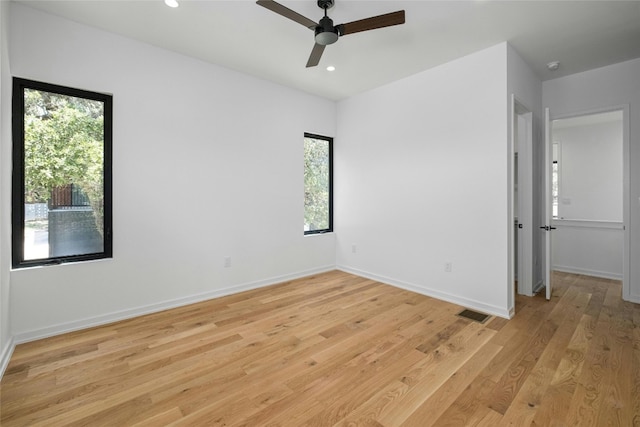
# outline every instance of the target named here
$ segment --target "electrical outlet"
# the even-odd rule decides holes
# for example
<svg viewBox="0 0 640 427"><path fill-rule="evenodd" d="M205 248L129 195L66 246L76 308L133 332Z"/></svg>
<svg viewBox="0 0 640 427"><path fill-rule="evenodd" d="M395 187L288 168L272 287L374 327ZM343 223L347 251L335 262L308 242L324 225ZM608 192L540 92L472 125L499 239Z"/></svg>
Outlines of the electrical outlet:
<svg viewBox="0 0 640 427"><path fill-rule="evenodd" d="M357 251L357 246L354 244L353 243L351 250L352 248L352 253L356 253Z"/></svg>
<svg viewBox="0 0 640 427"><path fill-rule="evenodd" d="M452 272L452 263L450 262L445 262L444 267L444 271L447 272Z"/></svg>
<svg viewBox="0 0 640 427"><path fill-rule="evenodd" d="M225 257L224 258L224 267L227 268L231 267L231 257L227 256Z"/></svg>

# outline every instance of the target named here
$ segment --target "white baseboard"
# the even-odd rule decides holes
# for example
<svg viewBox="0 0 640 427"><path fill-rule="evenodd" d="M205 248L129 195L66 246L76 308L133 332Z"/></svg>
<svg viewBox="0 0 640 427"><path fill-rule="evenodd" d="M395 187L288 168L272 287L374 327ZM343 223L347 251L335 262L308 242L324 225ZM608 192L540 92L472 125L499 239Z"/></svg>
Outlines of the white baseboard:
<svg viewBox="0 0 640 427"><path fill-rule="evenodd" d="M212 299L272 285L312 275L331 271L336 269L335 264L317 268L274 277L221 289L162 302L83 319L54 325L44 328L18 333L12 338L15 344L23 343L66 333L111 323L153 313Z"/></svg>
<svg viewBox="0 0 640 427"><path fill-rule="evenodd" d="M483 303L478 301L472 300L459 296L446 293L440 291L425 287L382 276L353 268L338 265L336 269L363 277L406 290L445 301L488 314L493 315L507 319L510 319L512 316L509 310Z"/></svg>
<svg viewBox="0 0 640 427"><path fill-rule="evenodd" d="M623 280L623 275L621 274L610 272L606 272L595 270L585 269L577 267L556 265L552 265L553 270L567 273L578 274L589 276L598 277L608 279L619 280Z"/></svg>
<svg viewBox="0 0 640 427"><path fill-rule="evenodd" d="M1 380L5 372L16 345L13 337L10 337L8 342L2 350L0 354L0 380Z"/></svg>
<svg viewBox="0 0 640 427"><path fill-rule="evenodd" d="M625 299L623 294L623 299L626 301L638 304L640 304L640 295L629 295L629 297Z"/></svg>

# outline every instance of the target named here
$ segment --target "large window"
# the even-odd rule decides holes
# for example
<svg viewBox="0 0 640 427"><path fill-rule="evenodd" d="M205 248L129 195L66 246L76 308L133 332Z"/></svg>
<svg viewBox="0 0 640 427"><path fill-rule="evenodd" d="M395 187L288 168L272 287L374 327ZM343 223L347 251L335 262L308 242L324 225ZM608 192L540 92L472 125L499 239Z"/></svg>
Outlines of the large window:
<svg viewBox="0 0 640 427"><path fill-rule="evenodd" d="M13 87L13 183L12 206L12 260L14 268L112 257L111 173L112 97L108 95L22 79L14 78Z"/></svg>
<svg viewBox="0 0 640 427"><path fill-rule="evenodd" d="M304 192L305 196L304 203L304 234L313 234L331 232L333 228L332 192L333 186L332 179L332 170L333 138L305 133L304 138Z"/></svg>

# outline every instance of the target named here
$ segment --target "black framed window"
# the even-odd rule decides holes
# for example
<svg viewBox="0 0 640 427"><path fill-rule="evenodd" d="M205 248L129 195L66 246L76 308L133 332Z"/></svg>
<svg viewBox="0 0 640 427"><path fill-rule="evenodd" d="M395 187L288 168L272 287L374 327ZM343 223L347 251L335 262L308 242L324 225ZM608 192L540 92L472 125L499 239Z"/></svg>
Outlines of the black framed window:
<svg viewBox="0 0 640 427"><path fill-rule="evenodd" d="M552 218L558 218L558 209L559 203L558 205L559 193L559 168L558 161L554 160L552 164Z"/></svg>
<svg viewBox="0 0 640 427"><path fill-rule="evenodd" d="M14 268L112 257L112 95L93 92L18 78L13 78L13 173L12 196L12 263Z"/></svg>
<svg viewBox="0 0 640 427"><path fill-rule="evenodd" d="M324 233L333 231L333 138L324 136L304 133L304 234L311 234Z"/></svg>

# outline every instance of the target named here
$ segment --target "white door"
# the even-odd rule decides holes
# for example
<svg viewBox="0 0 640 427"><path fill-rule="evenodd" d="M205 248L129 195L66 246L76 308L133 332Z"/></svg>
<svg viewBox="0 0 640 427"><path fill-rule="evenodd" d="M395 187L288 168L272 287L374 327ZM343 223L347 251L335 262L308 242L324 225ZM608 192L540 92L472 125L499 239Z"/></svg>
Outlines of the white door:
<svg viewBox="0 0 640 427"><path fill-rule="evenodd" d="M516 141L516 180L517 196L516 200L517 232L517 270L518 294L533 296L533 228L534 224L533 213L533 114L517 102L514 105L515 109L514 120L514 137Z"/></svg>
<svg viewBox="0 0 640 427"><path fill-rule="evenodd" d="M553 194L552 196L552 170L553 158L550 115L549 108L545 108L545 132L544 155L544 190L545 194L544 203L544 225L540 228L544 230L544 257L545 261L544 266L544 276L546 291L546 299L550 301L552 292L551 269L552 262L551 251L552 246L551 237L551 232L554 228L552 225Z"/></svg>

